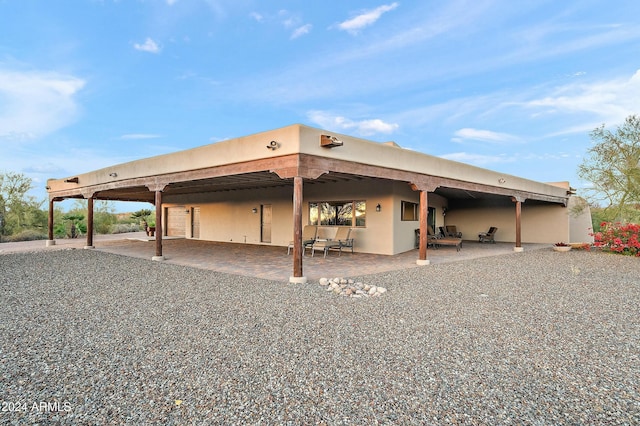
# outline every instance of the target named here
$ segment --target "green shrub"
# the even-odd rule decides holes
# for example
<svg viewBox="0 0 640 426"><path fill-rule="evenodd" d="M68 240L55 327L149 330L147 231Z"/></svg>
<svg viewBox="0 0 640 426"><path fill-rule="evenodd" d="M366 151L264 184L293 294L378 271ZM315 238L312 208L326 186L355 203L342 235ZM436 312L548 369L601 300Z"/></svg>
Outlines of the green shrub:
<svg viewBox="0 0 640 426"><path fill-rule="evenodd" d="M10 236L3 237L3 242L12 242L29 241L42 240L47 239L47 235L41 231L31 229L27 229L19 232Z"/></svg>
<svg viewBox="0 0 640 426"><path fill-rule="evenodd" d="M133 232L137 232L141 230L141 228L138 224L134 223L129 224L123 223L119 223L111 226L111 233L114 234Z"/></svg>

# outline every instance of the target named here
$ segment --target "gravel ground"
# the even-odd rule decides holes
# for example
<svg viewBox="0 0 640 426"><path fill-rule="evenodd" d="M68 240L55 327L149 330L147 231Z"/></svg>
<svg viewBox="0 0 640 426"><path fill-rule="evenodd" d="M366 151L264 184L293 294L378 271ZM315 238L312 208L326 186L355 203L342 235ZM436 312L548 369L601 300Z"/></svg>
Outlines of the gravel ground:
<svg viewBox="0 0 640 426"><path fill-rule="evenodd" d="M640 424L640 259L622 256L574 251L565 254L544 250L425 267L356 278L389 289L382 297L359 299L335 296L316 283L299 285L235 276L88 250L67 250L0 255L0 424L308 424L518 424L541 425L574 424Z"/></svg>

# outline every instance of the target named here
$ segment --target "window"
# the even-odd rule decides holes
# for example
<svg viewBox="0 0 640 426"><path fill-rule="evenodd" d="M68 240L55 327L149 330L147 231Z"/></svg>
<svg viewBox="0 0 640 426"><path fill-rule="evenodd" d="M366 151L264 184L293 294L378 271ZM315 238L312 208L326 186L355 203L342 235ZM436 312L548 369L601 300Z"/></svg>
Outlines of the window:
<svg viewBox="0 0 640 426"><path fill-rule="evenodd" d="M411 202L405 201L401 201L401 221L419 221L419 204Z"/></svg>
<svg viewBox="0 0 640 426"><path fill-rule="evenodd" d="M349 226L364 227L366 224L366 201L332 201L330 202L313 202L309 203L309 222L312 225L329 226Z"/></svg>

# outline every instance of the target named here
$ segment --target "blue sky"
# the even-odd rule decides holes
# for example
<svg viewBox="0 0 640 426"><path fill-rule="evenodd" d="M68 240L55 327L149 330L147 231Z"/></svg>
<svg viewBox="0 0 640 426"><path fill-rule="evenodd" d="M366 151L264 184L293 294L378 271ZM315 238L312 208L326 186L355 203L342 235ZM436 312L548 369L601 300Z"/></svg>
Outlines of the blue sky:
<svg viewBox="0 0 640 426"><path fill-rule="evenodd" d="M21 172L32 178L36 188L30 193L44 200L46 179L63 177L149 156L163 154L297 123L378 141L394 141L406 148L544 182L568 180L579 190L589 184L578 180L575 172L591 143L588 133L600 124L615 127L631 114L640 114L640 3L636 0L537 0L413 1L187 0L0 0L0 170Z"/></svg>

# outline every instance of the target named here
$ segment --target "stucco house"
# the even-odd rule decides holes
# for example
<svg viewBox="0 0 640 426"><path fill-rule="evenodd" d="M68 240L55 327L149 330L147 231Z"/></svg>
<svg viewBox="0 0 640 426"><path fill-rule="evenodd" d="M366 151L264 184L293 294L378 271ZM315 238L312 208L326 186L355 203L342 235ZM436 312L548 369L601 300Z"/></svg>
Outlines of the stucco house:
<svg viewBox="0 0 640 426"><path fill-rule="evenodd" d="M53 203L70 198L85 198L89 200L87 246L92 247L93 200L147 201L154 204L156 213L156 260L163 260L162 236L181 236L185 238L248 244L265 244L285 247L294 240L292 282L304 282L301 236L304 224L319 225L319 237L334 235L337 226L351 226L355 251L391 255L415 249L415 229L421 229L417 263L428 264L426 226L456 225L466 239L472 240L492 226L498 227L495 241L514 242L514 250L519 251L522 243L590 242L591 213L587 207L577 212L572 208L578 201L568 183L541 183L405 149L392 142L380 143L298 124L174 153L147 158L65 178L48 180L49 206L49 244L53 244Z"/></svg>

